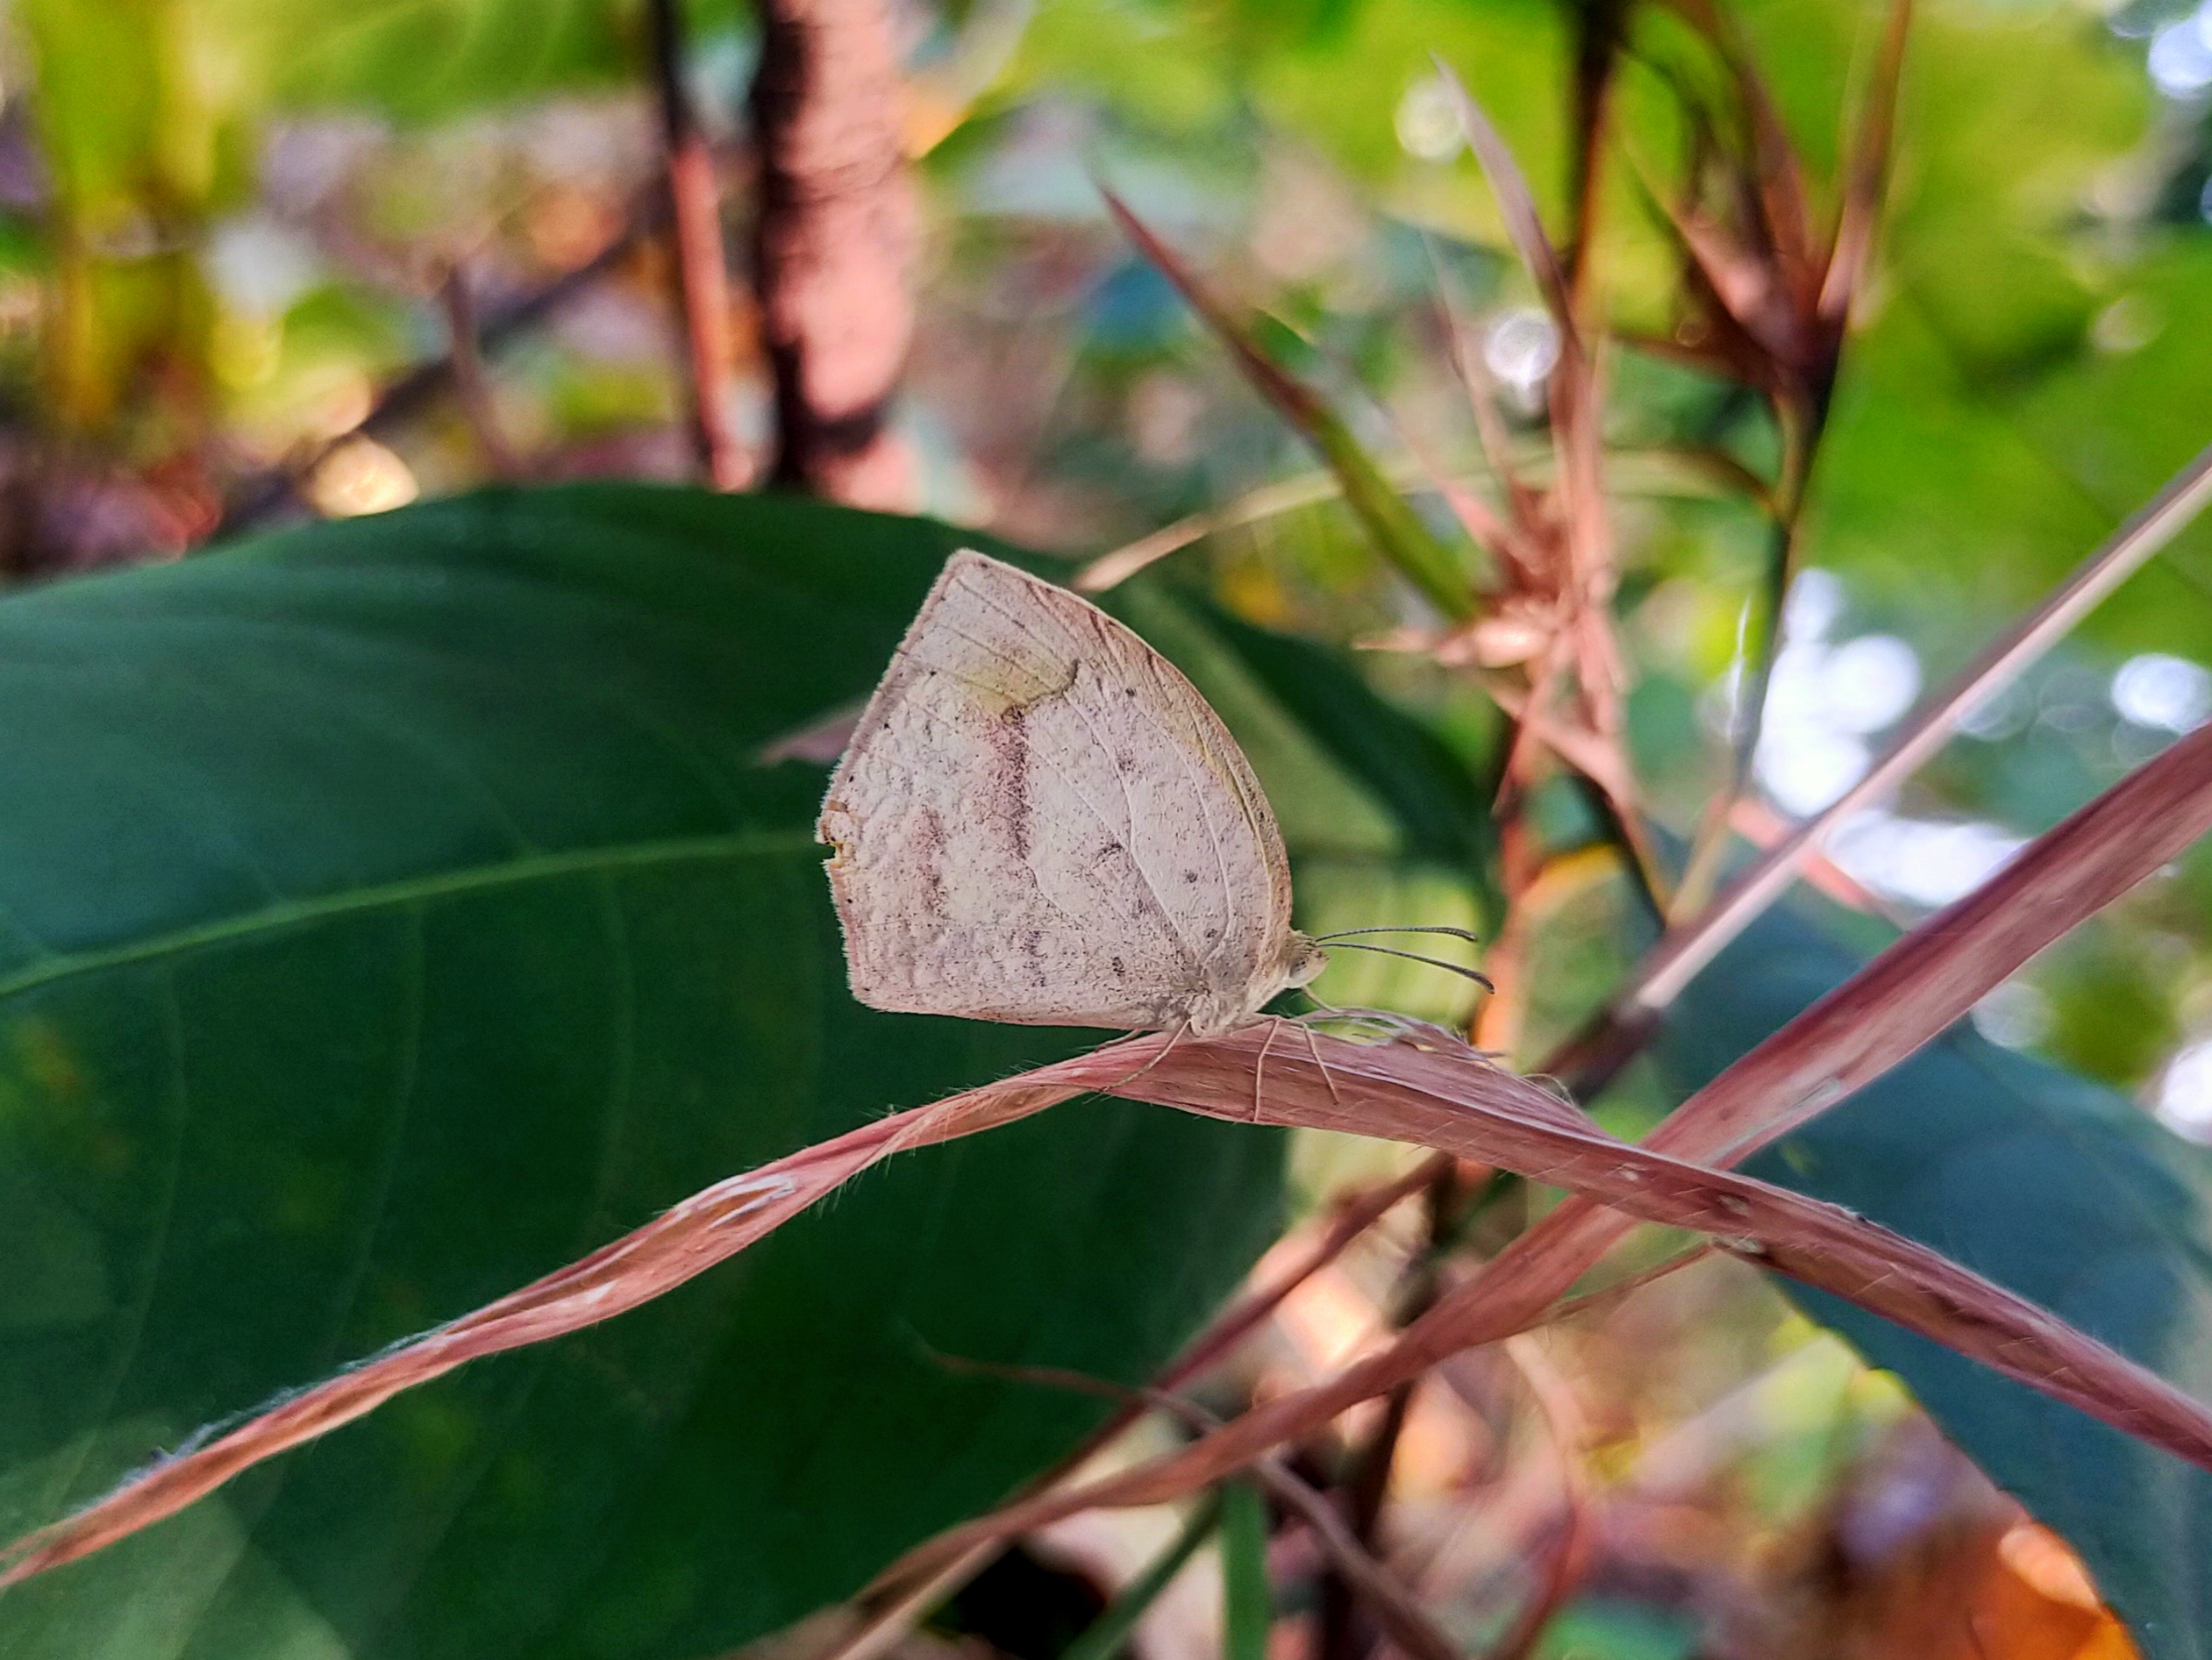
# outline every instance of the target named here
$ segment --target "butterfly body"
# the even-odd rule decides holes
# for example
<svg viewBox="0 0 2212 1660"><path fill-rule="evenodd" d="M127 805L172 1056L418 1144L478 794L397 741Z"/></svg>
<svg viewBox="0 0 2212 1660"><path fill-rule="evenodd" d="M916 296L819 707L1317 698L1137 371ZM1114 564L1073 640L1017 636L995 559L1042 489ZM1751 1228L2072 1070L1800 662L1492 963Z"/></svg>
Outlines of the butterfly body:
<svg viewBox="0 0 2212 1660"><path fill-rule="evenodd" d="M817 833L837 850L828 865L855 997L875 1008L1019 1022L1217 1033L1245 1022L1281 990L1309 981L1326 962L1320 947L1290 927L1290 880L1278 829L1255 776L1225 728L1188 680L1131 631L1074 595L983 555L962 551L948 561L859 723L827 793Z"/></svg>

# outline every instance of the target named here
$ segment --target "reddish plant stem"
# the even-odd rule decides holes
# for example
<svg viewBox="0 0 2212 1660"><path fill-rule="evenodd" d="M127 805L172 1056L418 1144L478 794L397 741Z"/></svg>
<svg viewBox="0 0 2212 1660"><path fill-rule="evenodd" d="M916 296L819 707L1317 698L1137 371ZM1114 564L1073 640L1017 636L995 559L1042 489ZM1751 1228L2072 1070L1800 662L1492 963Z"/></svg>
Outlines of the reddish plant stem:
<svg viewBox="0 0 2212 1660"><path fill-rule="evenodd" d="M1841 1296L2151 1443L2212 1469L2212 1414L2163 1379L2013 1293L1845 1210L1745 1178L1706 1170L1614 1139L1537 1085L1490 1067L1473 1054L1357 1046L1315 1036L1312 1057L1277 1054L1258 1121L1413 1141L1554 1184L1644 1219L1712 1235L1723 1248ZM291 1397L203 1445L138 1475L94 1506L0 1550L0 1587L82 1557L177 1511L260 1460L307 1442L466 1362L578 1330L655 1298L754 1242L866 1167L900 1151L996 1127L1089 1089L1252 1122L1254 1075L1276 1031L1258 1022L1207 1040L1145 1035L886 1119L714 1186L581 1261ZM1001 1528L1018 1531L1096 1504L1152 1503L1246 1466L1271 1448L1467 1345L1455 1293L1392 1346L1318 1388L1276 1399L1172 1457L1076 1492L1043 1495L940 1540L928 1572ZM1481 1275L1486 1338L1539 1321L1557 1294L1547 1264L1529 1275Z"/></svg>
<svg viewBox="0 0 2212 1660"><path fill-rule="evenodd" d="M1393 1468L1419 1379L1409 1379L1391 1391L1383 1414L1367 1439L1352 1450L1335 1485L1343 1498L1348 1527L1363 1546L1373 1551L1381 1530ZM1461 1193L1458 1160L1442 1162L1425 1194L1424 1242L1401 1274L1393 1291L1389 1313L1393 1328L1401 1328L1433 1304L1440 1288L1439 1268ZM1358 1618L1357 1588L1339 1571L1330 1572L1322 1585L1318 1660L1365 1660L1375 1647L1376 1631Z"/></svg>
<svg viewBox="0 0 2212 1660"><path fill-rule="evenodd" d="M1723 1172L1698 1170L1558 1121L1559 1102L1525 1081L1428 1055L1326 1044L1328 1079L1302 1054L1271 1058L1261 1121L1403 1136L1566 1186L1644 1218L1709 1233L1723 1249L1846 1298L2203 1468L2212 1468L2212 1413L2157 1376L2013 1293L1844 1210ZM1391 1349L1359 1362L1325 1385L1270 1400L1182 1450L1082 1487L1040 1495L941 1536L922 1558L940 1561L988 1538L1005 1538L1088 1508L1161 1503L1245 1467L1273 1448L1468 1346L1469 1309L1448 1300ZM1185 1045L1110 1092L1250 1122L1252 1065L1266 1034L1252 1029ZM1541 1320L1556 1296L1555 1259L1528 1264L1531 1273L1482 1273L1479 1341L1494 1341ZM1165 1043L1149 1038L1122 1047L1131 1056ZM1491 1102L1493 1090L1513 1097L1502 1118Z"/></svg>
<svg viewBox="0 0 2212 1660"><path fill-rule="evenodd" d="M1337 1574L1371 1606L1381 1625L1409 1660L1461 1660L1457 1649L1425 1614L1407 1587L1379 1560L1349 1527L1333 1500L1288 1469L1279 1457L1270 1456L1253 1461L1252 1474L1281 1506L1306 1524ZM1132 1390L1063 1368L993 1365L958 1360L952 1364L983 1374L1121 1398L1138 1411L1158 1410L1201 1435L1220 1428L1222 1421L1193 1402L1157 1388Z"/></svg>
<svg viewBox="0 0 2212 1660"><path fill-rule="evenodd" d="M1506 1350L1535 1400L1550 1432L1560 1469L1562 1508L1559 1535L1547 1557L1533 1595L1485 1660L1528 1660L1550 1623L1572 1594L1587 1569L1595 1537L1589 1478L1583 1462L1584 1425L1571 1390L1525 1333L1507 1339Z"/></svg>

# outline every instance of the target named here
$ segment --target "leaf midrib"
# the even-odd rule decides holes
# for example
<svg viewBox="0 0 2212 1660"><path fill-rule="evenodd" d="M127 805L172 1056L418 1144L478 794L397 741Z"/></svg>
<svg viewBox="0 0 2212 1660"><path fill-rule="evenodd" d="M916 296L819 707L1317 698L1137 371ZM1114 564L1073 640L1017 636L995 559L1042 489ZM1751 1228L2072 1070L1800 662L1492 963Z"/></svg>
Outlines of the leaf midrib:
<svg viewBox="0 0 2212 1660"><path fill-rule="evenodd" d="M0 980L0 1001L77 975L153 961L206 947L277 933L331 918L573 876L714 859L824 852L808 830L746 832L543 852L275 904L105 948L47 954Z"/></svg>

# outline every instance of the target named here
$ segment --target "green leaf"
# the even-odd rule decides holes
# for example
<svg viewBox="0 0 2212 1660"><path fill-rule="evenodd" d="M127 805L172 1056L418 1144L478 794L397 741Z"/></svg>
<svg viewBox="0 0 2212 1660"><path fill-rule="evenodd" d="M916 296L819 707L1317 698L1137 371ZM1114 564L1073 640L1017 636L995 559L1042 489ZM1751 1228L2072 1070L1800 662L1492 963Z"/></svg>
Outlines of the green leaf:
<svg viewBox="0 0 2212 1660"><path fill-rule="evenodd" d="M810 828L821 769L757 764L761 745L865 694L956 535L945 527L768 499L604 485L483 496L286 535L176 566L55 586L0 602L0 1240L8 1266L0 1296L0 1531L46 1521L204 1424L512 1288L715 1179L867 1120L1095 1041L1088 1035L878 1015L850 1001ZM0 1652L17 1656L692 1656L731 1648L852 1590L907 1544L997 1500L1070 1445L1102 1408L1083 1396L957 1372L933 1353L1144 1378L1233 1284L1275 1224L1281 1140L1121 1104L1090 1102L894 1164L746 1256L640 1312L553 1345L475 1365L246 1477L181 1517L0 1598Z"/></svg>
<svg viewBox="0 0 2212 1660"><path fill-rule="evenodd" d="M1165 1548L1113 1599L1107 1608L1062 1651L1060 1660L1111 1660L1122 1651L1142 1618L1180 1573L1194 1554L1217 1532L1223 1509L1218 1498L1209 1492Z"/></svg>
<svg viewBox="0 0 2212 1660"><path fill-rule="evenodd" d="M1754 1161L1753 1172L1855 1209L1972 1266L2118 1348L2201 1400L2212 1397L2212 1153L2171 1136L2124 1099L2059 1069L1995 1047L1963 1027ZM2212 1476L1822 1293L1786 1286L1813 1315L1848 1336L1872 1364L1895 1371L1958 1445L2076 1549L2150 1660L2200 1660L2212 1653L2212 1583L2202 1571L2212 1529ZM1702 1083L1853 972L1858 961L1804 920L1783 911L1766 917L1694 985L1672 1019L1660 1054L1684 1088Z"/></svg>
<svg viewBox="0 0 2212 1660"><path fill-rule="evenodd" d="M290 108L365 107L403 122L424 123L519 104L553 94L643 82L648 25L642 0L218 0L231 32L262 76L270 102ZM684 6L695 74L713 50L714 96L735 102L741 88L731 83L739 55L728 52L733 29L750 25L749 12L727 0L694 0Z"/></svg>
<svg viewBox="0 0 2212 1660"><path fill-rule="evenodd" d="M246 7L248 32L268 66L276 102L300 107L365 106L415 122L513 103L557 89L607 83L642 74L642 6L602 0L443 0L336 4L256 2Z"/></svg>
<svg viewBox="0 0 2212 1660"><path fill-rule="evenodd" d="M1268 1517L1266 1501L1259 1487L1251 1480L1238 1479L1224 1485L1222 1500L1223 1660L1265 1660L1274 1614L1274 1595L1267 1562Z"/></svg>

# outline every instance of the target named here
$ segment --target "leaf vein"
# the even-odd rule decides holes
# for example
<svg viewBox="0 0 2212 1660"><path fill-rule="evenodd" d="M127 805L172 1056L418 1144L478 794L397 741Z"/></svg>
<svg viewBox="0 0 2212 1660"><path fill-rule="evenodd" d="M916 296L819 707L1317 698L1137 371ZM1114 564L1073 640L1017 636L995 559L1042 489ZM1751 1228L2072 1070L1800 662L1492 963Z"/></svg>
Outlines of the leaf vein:
<svg viewBox="0 0 2212 1660"><path fill-rule="evenodd" d="M694 862L814 853L817 845L808 832L782 830L739 832L612 847L604 846L546 852L375 884L311 898L277 902L250 912L170 929L148 937L107 946L55 953L0 979L0 1001L75 975L180 957L196 950L249 939L339 917L444 898L458 898L567 877Z"/></svg>

